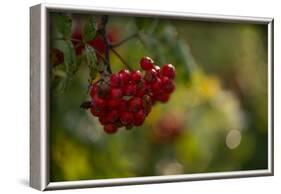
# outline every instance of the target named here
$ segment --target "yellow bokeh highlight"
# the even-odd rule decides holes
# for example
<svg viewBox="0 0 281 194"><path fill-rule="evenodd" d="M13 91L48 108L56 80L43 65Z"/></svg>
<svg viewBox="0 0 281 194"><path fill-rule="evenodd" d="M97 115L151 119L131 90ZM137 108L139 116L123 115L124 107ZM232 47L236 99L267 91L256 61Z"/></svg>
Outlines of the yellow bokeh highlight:
<svg viewBox="0 0 281 194"><path fill-rule="evenodd" d="M59 141L57 141L55 145L54 143L52 150L53 150L52 156L62 171L63 176L65 180L76 180L82 178L80 177L85 177L89 174L90 166L88 160L88 154L85 150L85 149L81 148L76 144L72 141L70 141L66 138L65 137L61 137Z"/></svg>

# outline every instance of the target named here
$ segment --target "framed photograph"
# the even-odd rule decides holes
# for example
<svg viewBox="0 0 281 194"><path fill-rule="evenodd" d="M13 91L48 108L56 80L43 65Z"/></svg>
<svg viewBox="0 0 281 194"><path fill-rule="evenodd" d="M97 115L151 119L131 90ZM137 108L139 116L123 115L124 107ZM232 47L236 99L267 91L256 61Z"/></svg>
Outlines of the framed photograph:
<svg viewBox="0 0 281 194"><path fill-rule="evenodd" d="M273 175L273 18L265 18L169 12L165 11L136 10L48 4L40 4L30 8L30 64L31 77L30 96L31 103L30 140L30 186L39 190L47 190L169 182Z"/></svg>

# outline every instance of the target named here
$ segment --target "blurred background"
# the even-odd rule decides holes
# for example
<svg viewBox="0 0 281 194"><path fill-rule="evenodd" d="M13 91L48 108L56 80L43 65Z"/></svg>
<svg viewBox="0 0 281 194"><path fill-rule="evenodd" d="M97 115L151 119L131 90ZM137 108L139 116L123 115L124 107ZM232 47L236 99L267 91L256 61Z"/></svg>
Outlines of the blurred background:
<svg viewBox="0 0 281 194"><path fill-rule="evenodd" d="M267 26L260 24L246 24L163 19L164 18L139 18L116 16L109 16L109 22L107 28L110 41L117 42L137 32L141 34L140 38L131 39L116 49L121 56L135 69L139 69L139 61L142 56L150 56L159 67L166 63L172 63L177 69L176 84L176 89L167 103L157 103L141 127L135 127L131 130L121 129L115 134L111 135L105 134L99 122L90 112L79 107L81 103L89 98L88 90L89 70L87 66L79 56L75 58L79 67L73 76L69 77L64 74L64 64L51 65L50 118L50 181L61 181L151 176L246 170L267 169L268 130L267 105ZM70 15L72 32L91 15ZM110 54L111 66L114 73L125 67L115 55ZM56 35L53 31L55 22L51 16L51 49L56 48Z"/></svg>

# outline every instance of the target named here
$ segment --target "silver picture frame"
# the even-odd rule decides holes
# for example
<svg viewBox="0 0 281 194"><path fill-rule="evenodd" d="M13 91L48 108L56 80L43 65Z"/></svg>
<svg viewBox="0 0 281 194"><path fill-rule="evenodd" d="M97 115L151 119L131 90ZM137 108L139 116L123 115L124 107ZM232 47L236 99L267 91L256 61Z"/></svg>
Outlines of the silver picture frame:
<svg viewBox="0 0 281 194"><path fill-rule="evenodd" d="M273 47L274 18L249 17L218 15L173 12L163 11L141 10L114 8L106 8L86 6L47 4L39 4L30 8L30 101L30 186L41 191L48 190L97 187L110 186L173 182L216 179L251 177L264 176L272 176L274 173L273 128L274 101L273 96L273 73L274 69L273 64ZM260 170L225 172L191 174L164 176L142 177L93 180L57 182L50 182L49 177L49 134L48 130L49 126L49 106L48 108L49 100L48 96L49 88L48 80L49 74L47 66L48 62L48 37L49 13L52 11L87 13L104 13L120 15L143 16L184 19L204 21L218 21L240 23L264 24L268 26L268 168Z"/></svg>

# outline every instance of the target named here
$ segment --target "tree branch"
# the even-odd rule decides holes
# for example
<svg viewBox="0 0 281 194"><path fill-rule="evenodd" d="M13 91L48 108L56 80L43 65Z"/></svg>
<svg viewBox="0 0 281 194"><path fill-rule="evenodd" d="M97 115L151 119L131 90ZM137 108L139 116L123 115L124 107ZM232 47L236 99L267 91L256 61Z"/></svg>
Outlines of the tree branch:
<svg viewBox="0 0 281 194"><path fill-rule="evenodd" d="M107 39L106 25L108 21L108 16L104 15L99 17L100 21L100 22L98 26L98 30L97 28L98 33L102 36L102 38L105 44L105 54L104 56L106 60L104 66L104 70L103 72L107 74L111 74L112 73L110 65L110 61L109 50L110 48L108 38Z"/></svg>

